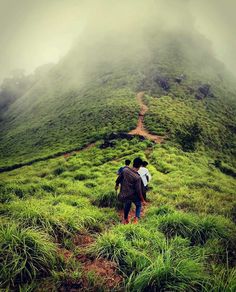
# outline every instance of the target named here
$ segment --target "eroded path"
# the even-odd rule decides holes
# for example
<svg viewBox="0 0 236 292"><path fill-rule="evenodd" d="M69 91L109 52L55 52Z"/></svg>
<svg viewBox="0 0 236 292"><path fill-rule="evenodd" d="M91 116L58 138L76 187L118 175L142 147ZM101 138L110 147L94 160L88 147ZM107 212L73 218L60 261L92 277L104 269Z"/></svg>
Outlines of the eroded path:
<svg viewBox="0 0 236 292"><path fill-rule="evenodd" d="M137 101L140 106L140 110L138 120L137 127L129 132L128 134L142 136L156 143L162 143L164 140L164 136L160 136L149 133L149 131L145 128L144 123L144 117L147 111L148 111L148 107L144 104L143 100L144 92L139 92L136 96ZM95 146L96 143L92 143L85 145L83 148L79 149L71 150L66 152L53 154L46 157L39 158L23 163L16 164L11 166L7 166L0 168L0 173L1 173L14 170L22 167L31 165L37 162L44 161L62 156L66 158L76 153L89 149L94 146Z"/></svg>
<svg viewBox="0 0 236 292"><path fill-rule="evenodd" d="M137 135L142 136L156 143L161 143L164 141L164 137L162 136L160 136L149 133L149 131L145 128L144 123L144 117L147 111L148 111L148 107L144 104L143 100L144 92L139 92L136 96L137 101L140 106L139 118L138 119L137 127L129 132L129 134L133 135Z"/></svg>

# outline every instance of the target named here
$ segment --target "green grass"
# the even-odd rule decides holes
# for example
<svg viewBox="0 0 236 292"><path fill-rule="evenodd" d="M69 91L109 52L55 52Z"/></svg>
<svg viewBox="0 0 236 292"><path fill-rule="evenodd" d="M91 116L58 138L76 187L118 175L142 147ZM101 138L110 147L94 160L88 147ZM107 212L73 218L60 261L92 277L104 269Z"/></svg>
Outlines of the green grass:
<svg viewBox="0 0 236 292"><path fill-rule="evenodd" d="M3 195L0 207L2 227L11 222L17 222L18 232L33 229L40 236L42 228L50 244L69 249L75 260L77 254L85 253L91 258L99 256L116 262L125 282L126 288L133 291L158 290L184 291L189 290L217 291L218 287L225 287L230 290L234 287L235 245L235 228L234 224L235 192L236 183L234 178L223 173L211 163L215 160L205 151L185 152L168 142L162 145L154 145L147 141L141 142L135 139L130 141L116 141L115 148L100 149L98 145L66 158L62 157L36 163L8 173L2 173L0 190ZM117 213L118 206L114 185L117 170L127 157L133 159L137 155L149 161L149 169L153 177L147 197L151 202L144 219L137 225L120 225ZM73 265L69 267L60 263L58 269L48 268L49 278L55 287L66 284L66 278L70 279L70 283L74 283L76 278L81 281L81 270ZM44 275L39 274L37 282L26 275L25 281L9 280L5 275L2 286L29 287L43 287ZM96 240L85 249L74 245L74 238L80 234L90 233ZM89 276L91 287L97 286L96 279ZM84 177L76 180L78 174ZM5 248L11 248L9 242Z"/></svg>
<svg viewBox="0 0 236 292"><path fill-rule="evenodd" d="M89 60L73 50L41 80L39 80L23 95L15 99L1 117L0 130L0 167L36 162L18 169L0 174L0 265L1 288L21 291L46 290L52 283L53 291L64 285L80 285L86 278L88 290L101 289L102 281L92 272L85 275L76 254L84 253L91 259L98 256L117 263L119 272L123 277L126 291L235 291L236 283L235 226L236 210L235 195L236 183L235 140L236 92L233 78L213 56L208 43L202 36L181 34L164 33L157 36L153 34L145 36L145 46L149 52L138 49L129 59L119 43L111 58L109 42L102 46L108 53L105 60L97 55ZM119 225L117 195L114 190L117 169L124 164L124 159L132 159L138 156L147 160L153 177L147 197L151 203L145 217L136 225ZM130 140L114 140L114 148L100 149L101 140L113 131L126 132L136 127L139 108L134 96L140 91L145 91L144 102L150 107L144 119L146 128L152 133L165 135L165 144L155 146L151 141ZM75 237L89 233L95 240L86 249L75 245ZM210 93L201 100L195 98L203 84L210 84ZM96 142L95 146L68 156L58 155L71 150L79 149L92 142ZM73 256L67 264L61 253L63 248ZM168 82L168 89L162 88L160 80ZM181 82L175 81L181 74L185 75ZM196 50L200 43L203 49Z"/></svg>
<svg viewBox="0 0 236 292"><path fill-rule="evenodd" d="M50 275L52 269L57 263L56 246L48 235L38 229L28 228L21 228L20 226L13 223L5 224L0 226L0 256L1 260L0 267L0 274L1 286L12 285L19 283L23 283L27 281L31 281L37 277L42 276Z"/></svg>

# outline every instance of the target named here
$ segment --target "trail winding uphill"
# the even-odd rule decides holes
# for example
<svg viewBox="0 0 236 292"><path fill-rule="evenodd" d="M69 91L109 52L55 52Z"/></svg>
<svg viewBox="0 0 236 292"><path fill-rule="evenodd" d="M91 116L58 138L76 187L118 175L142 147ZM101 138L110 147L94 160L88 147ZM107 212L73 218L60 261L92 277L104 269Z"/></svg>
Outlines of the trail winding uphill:
<svg viewBox="0 0 236 292"><path fill-rule="evenodd" d="M140 106L140 110L138 120L137 127L129 132L128 134L133 135L142 136L156 143L161 143L164 141L164 137L162 136L155 135L148 132L144 125L144 117L147 111L148 111L148 107L144 104L143 100L144 92L138 92L136 96L137 101ZM36 162L43 161L58 157L63 155L66 158L72 155L81 151L83 151L92 147L96 144L94 142L84 146L82 149L72 150L66 152L53 154L46 157L39 158L26 162L0 168L0 173L13 170L15 169L22 168L20 167L31 165Z"/></svg>
<svg viewBox="0 0 236 292"><path fill-rule="evenodd" d="M147 111L148 111L148 107L144 104L143 100L144 92L139 92L136 96L137 102L139 103L140 107L139 117L138 120L137 127L129 132L129 134L133 135L137 135L142 136L156 143L161 143L164 141L164 137L162 136L155 135L148 132L144 125L144 117Z"/></svg>

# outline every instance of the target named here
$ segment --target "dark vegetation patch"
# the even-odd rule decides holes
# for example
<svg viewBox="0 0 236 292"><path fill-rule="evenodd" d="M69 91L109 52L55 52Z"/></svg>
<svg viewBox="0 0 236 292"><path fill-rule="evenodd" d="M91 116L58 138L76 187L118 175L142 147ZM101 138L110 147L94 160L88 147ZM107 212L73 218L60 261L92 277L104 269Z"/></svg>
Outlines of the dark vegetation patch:
<svg viewBox="0 0 236 292"><path fill-rule="evenodd" d="M234 178L236 178L236 170L233 168L223 164L222 163L220 160L215 160L213 165L221 171L221 172Z"/></svg>

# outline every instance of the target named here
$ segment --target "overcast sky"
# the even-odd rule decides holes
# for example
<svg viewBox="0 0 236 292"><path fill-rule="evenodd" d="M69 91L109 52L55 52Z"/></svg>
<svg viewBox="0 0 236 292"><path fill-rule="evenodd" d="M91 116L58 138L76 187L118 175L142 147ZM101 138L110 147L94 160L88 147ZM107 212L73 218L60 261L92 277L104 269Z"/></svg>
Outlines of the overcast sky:
<svg viewBox="0 0 236 292"><path fill-rule="evenodd" d="M33 71L37 66L51 62L56 62L69 51L76 39L83 38L88 29L96 31L99 26L104 30L110 24L117 28L128 29L137 22L159 17L163 25L193 27L203 34L211 41L215 55L236 75L236 59L235 55L236 45L236 19L235 15L236 7L236 0L0 0L0 80L10 75L13 70L22 68L28 73ZM147 18L142 18L143 14ZM106 20L103 24L103 19Z"/></svg>

